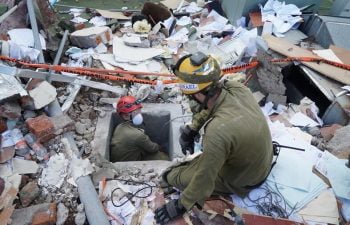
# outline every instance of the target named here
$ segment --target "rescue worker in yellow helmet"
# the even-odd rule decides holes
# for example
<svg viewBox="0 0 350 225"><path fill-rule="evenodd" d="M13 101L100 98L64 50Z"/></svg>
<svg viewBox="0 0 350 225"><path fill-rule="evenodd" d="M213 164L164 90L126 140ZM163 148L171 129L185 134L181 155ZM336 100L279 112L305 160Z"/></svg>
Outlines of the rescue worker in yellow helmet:
<svg viewBox="0 0 350 225"><path fill-rule="evenodd" d="M236 82L219 83L221 72L218 62L213 58L202 53L197 53L180 59L173 71L181 80L180 89L186 94L201 104L202 108L208 110L208 118L202 129L204 129L202 154L190 161L168 169L162 177L167 184L183 191L178 200L173 200L159 208L155 212L155 218L158 224L164 224L190 210L196 205L203 206L205 199L213 195L227 195L235 193L243 197L248 194L250 190L261 185L267 177L270 171L273 156L271 136L266 120L259 106L255 100L250 90L240 83Z"/></svg>

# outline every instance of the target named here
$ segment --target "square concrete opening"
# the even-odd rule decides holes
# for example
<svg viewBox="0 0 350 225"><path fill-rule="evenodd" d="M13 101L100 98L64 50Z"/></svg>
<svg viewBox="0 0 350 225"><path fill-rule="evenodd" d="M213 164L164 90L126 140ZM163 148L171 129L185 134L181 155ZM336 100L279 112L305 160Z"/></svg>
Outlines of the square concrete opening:
<svg viewBox="0 0 350 225"><path fill-rule="evenodd" d="M170 159L183 155L178 141L180 134L180 126L184 124L186 119L180 117L183 115L181 104L143 104L142 114L144 118L145 126L143 128L152 141L157 143L163 147L168 153ZM116 126L122 122L121 118L113 111L107 113L103 118L99 118L97 123L94 140L92 144L94 151L110 161L110 141Z"/></svg>

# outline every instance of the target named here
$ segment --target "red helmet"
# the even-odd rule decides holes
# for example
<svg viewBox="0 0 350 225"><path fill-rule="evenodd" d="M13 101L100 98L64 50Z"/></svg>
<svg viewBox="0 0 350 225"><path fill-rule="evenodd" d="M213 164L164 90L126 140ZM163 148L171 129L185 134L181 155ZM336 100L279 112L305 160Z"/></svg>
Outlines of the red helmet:
<svg viewBox="0 0 350 225"><path fill-rule="evenodd" d="M117 104L117 113L129 113L136 110L140 108L142 108L142 106L139 100L132 96L125 96L120 98Z"/></svg>

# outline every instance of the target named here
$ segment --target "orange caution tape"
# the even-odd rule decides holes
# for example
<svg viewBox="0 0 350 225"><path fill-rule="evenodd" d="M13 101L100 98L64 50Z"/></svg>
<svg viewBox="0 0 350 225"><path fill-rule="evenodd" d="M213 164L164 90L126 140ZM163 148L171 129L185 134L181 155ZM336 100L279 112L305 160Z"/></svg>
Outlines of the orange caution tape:
<svg viewBox="0 0 350 225"><path fill-rule="evenodd" d="M235 66L228 68L222 70L223 74L226 74L238 72L244 70L253 68L258 66L259 64L259 62L257 61L255 61L250 63L239 65L240 66Z"/></svg>
<svg viewBox="0 0 350 225"><path fill-rule="evenodd" d="M130 71L126 71L118 69L114 70L99 69L95 68L69 67L65 66L44 64L32 63L4 56L0 56L0 60L8 61L20 64L24 66L28 66L28 67L45 69L60 72L65 72L88 76L97 79L117 81L122 81L152 85L156 85L158 81L154 80L154 81L142 79L126 77L116 76L117 74L126 75L130 75L134 76L139 75L149 75L154 76L173 77L177 77L173 74L155 73L146 72ZM251 63L235 66L222 70L223 74L227 74L236 72L256 67L259 63L256 61ZM165 84L170 84L179 83L179 79L175 79L173 80L163 80L162 83Z"/></svg>

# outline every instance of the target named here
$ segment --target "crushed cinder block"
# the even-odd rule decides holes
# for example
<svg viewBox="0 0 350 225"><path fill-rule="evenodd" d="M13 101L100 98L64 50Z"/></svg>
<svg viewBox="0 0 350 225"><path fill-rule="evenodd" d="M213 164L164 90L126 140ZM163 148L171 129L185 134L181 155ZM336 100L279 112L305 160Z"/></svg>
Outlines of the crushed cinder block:
<svg viewBox="0 0 350 225"><path fill-rule="evenodd" d="M72 33L70 37L72 44L81 48L86 48L95 47L99 45L100 43L107 44L111 44L112 38L112 32L110 28L105 26L100 26L102 27L92 27L79 30Z"/></svg>
<svg viewBox="0 0 350 225"><path fill-rule="evenodd" d="M29 91L29 95L33 98L34 101L35 109L40 109L46 106L55 100L57 95L56 88L46 81L42 81L37 87L32 90Z"/></svg>
<svg viewBox="0 0 350 225"><path fill-rule="evenodd" d="M275 106L280 105L278 104L282 105L286 105L287 101L287 96L276 94L270 94L272 93L268 94L266 102L273 102Z"/></svg>
<svg viewBox="0 0 350 225"><path fill-rule="evenodd" d="M25 185L19 193L20 199L23 206L26 207L28 206L39 196L40 190L36 181L32 181Z"/></svg>
<svg viewBox="0 0 350 225"><path fill-rule="evenodd" d="M56 203L51 203L49 207L46 211L40 211L36 213L35 214L32 220L32 221L31 225L49 225L56 224L57 216L57 208Z"/></svg>
<svg viewBox="0 0 350 225"><path fill-rule="evenodd" d="M4 118L13 119L17 119L21 117L21 109L20 105L16 102L7 102L1 105L0 106L0 116Z"/></svg>
<svg viewBox="0 0 350 225"><path fill-rule="evenodd" d="M44 115L42 115L35 118L33 118L26 120L26 124L30 132L34 134L41 143L43 143L55 137L55 129L54 125L48 116Z"/></svg>

